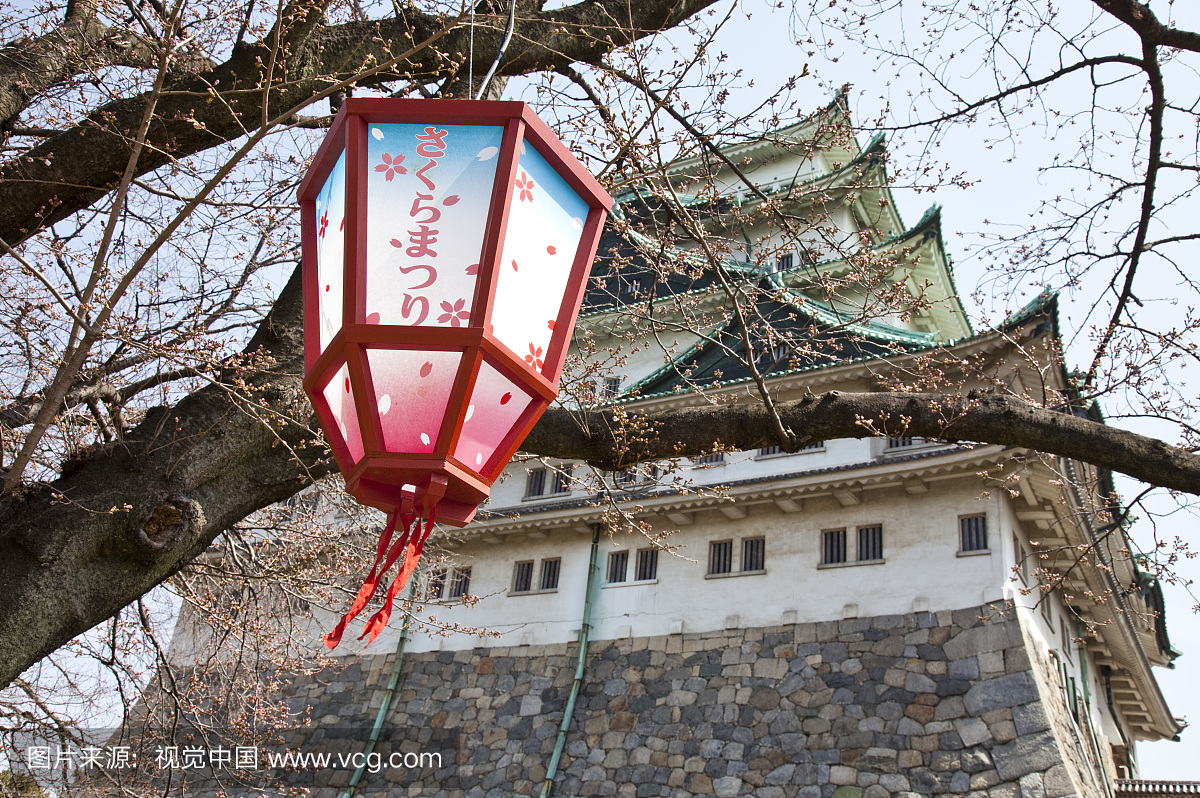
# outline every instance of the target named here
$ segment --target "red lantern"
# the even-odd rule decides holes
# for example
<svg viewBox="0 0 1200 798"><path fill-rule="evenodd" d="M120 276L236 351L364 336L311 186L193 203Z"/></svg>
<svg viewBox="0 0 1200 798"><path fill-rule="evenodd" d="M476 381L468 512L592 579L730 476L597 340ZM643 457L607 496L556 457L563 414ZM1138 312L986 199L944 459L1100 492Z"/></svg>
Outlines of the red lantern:
<svg viewBox="0 0 1200 798"><path fill-rule="evenodd" d="M373 596L379 575L400 559L401 567L381 610L366 625L372 641L385 624L393 598L411 575L433 522L464 526L534 424L557 394L563 362L611 198L525 103L440 100L346 99L300 186L307 374L304 384L352 496L390 514L373 568L346 617L325 641L332 649L347 624ZM391 540L399 519L403 533Z"/></svg>

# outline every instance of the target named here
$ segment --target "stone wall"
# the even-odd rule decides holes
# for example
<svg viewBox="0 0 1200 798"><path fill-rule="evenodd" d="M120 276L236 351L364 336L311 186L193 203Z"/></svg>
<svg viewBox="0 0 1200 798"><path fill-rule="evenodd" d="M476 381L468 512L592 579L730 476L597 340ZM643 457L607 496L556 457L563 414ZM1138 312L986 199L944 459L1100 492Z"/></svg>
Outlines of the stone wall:
<svg viewBox="0 0 1200 798"><path fill-rule="evenodd" d="M1063 751L1049 720L1018 621L993 607L593 643L553 796L757 796L761 798L866 798L944 794L996 798L1035 798L1101 794ZM355 794L494 797L539 794L577 663L574 645L422 653L405 657L400 686L376 750L385 762L392 754L441 754L441 767L391 768L365 774ZM287 741L296 751L350 754L362 751L393 665L392 654L321 672L291 687L287 698L295 711L311 710L312 725ZM270 781L306 788L322 798L340 795L353 769L336 767L276 774Z"/></svg>

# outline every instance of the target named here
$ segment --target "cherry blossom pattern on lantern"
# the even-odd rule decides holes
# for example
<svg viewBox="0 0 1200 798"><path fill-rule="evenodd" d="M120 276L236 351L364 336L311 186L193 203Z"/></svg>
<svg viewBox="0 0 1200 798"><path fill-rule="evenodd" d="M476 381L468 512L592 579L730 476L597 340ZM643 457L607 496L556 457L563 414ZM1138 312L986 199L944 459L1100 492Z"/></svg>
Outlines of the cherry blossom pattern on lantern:
<svg viewBox="0 0 1200 798"><path fill-rule="evenodd" d="M532 191L535 185L533 181L528 177L525 171L522 170L521 177L515 181L515 185L520 191L519 197L520 201L533 201L533 195Z"/></svg>
<svg viewBox="0 0 1200 798"><path fill-rule="evenodd" d="M461 326L463 322L469 322L470 317L469 312L464 309L465 305L465 300L461 298L452 303L443 300L440 304L444 313L438 317L438 322L443 324L449 322L452 327L457 327Z"/></svg>
<svg viewBox="0 0 1200 798"><path fill-rule="evenodd" d="M542 369L544 364L542 347L536 347L533 343L529 343L529 353L525 357L525 361L537 369Z"/></svg>
<svg viewBox="0 0 1200 798"><path fill-rule="evenodd" d="M322 216L320 220L319 237L324 238L328 227L328 212L326 211Z"/></svg>
<svg viewBox="0 0 1200 798"><path fill-rule="evenodd" d="M405 156L402 154L392 156L385 152L381 154L383 163L376 165L375 172L383 172L386 181L392 181L396 174L407 174L407 168L401 165Z"/></svg>

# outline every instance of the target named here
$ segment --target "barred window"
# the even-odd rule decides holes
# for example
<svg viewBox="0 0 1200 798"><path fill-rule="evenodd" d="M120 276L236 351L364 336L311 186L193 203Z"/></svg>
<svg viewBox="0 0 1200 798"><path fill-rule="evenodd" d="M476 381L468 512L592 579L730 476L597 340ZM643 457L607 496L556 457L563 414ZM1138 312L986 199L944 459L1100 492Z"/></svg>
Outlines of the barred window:
<svg viewBox="0 0 1200 798"><path fill-rule="evenodd" d="M553 559L547 559L542 561L540 588L542 590L554 590L558 588L561 561L558 557Z"/></svg>
<svg viewBox="0 0 1200 798"><path fill-rule="evenodd" d="M765 569L765 538L751 538L743 540L742 571L746 572L761 571Z"/></svg>
<svg viewBox="0 0 1200 798"><path fill-rule="evenodd" d="M788 254L784 254L778 257L776 262L777 266L777 269L781 271L791 269L793 266L794 258L793 254L789 253Z"/></svg>
<svg viewBox="0 0 1200 798"><path fill-rule="evenodd" d="M445 569L440 568L434 570L429 574L426 592L426 601L444 598L446 579L447 574Z"/></svg>
<svg viewBox="0 0 1200 798"><path fill-rule="evenodd" d="M710 545L710 553L709 574L724 574L731 573L732 569L732 541L724 541L712 542Z"/></svg>
<svg viewBox="0 0 1200 798"><path fill-rule="evenodd" d="M846 529L824 531L823 536L822 563L828 564L846 563Z"/></svg>
<svg viewBox="0 0 1200 798"><path fill-rule="evenodd" d="M961 551L980 551L988 549L987 527L985 514L960 518Z"/></svg>
<svg viewBox="0 0 1200 798"><path fill-rule="evenodd" d="M778 454L782 453L782 447L777 445L777 446L764 447L759 450L759 455L764 456Z"/></svg>
<svg viewBox="0 0 1200 798"><path fill-rule="evenodd" d="M528 472L527 482L525 495L527 498L540 496L544 493L546 478L546 471L543 467L537 469L533 469Z"/></svg>
<svg viewBox="0 0 1200 798"><path fill-rule="evenodd" d="M471 572L471 568L456 568L453 572L453 577L450 594L450 598L460 598L468 594L470 586Z"/></svg>
<svg viewBox="0 0 1200 798"><path fill-rule="evenodd" d="M713 452L697 458L697 463L703 465L709 465L724 463L724 452Z"/></svg>
<svg viewBox="0 0 1200 798"><path fill-rule="evenodd" d="M551 489L551 494L562 494L569 493L571 489L573 466L569 464L564 464L557 469L553 474Z"/></svg>
<svg viewBox="0 0 1200 798"><path fill-rule="evenodd" d="M649 580L657 579L657 570L658 550L651 548L638 550L637 555L635 569L635 578L640 581Z"/></svg>
<svg viewBox="0 0 1200 798"><path fill-rule="evenodd" d="M516 593L521 592L526 592L532 589L533 561L523 561L515 564L512 592Z"/></svg>
<svg viewBox="0 0 1200 798"><path fill-rule="evenodd" d="M613 377L604 379L601 399L611 399L617 397L620 392L621 378L617 377Z"/></svg>
<svg viewBox="0 0 1200 798"><path fill-rule="evenodd" d="M608 560L607 583L621 583L626 581L626 576L629 551L619 551L617 552L610 552Z"/></svg>
<svg viewBox="0 0 1200 798"><path fill-rule="evenodd" d="M882 535L882 527L877 525L858 528L858 561L878 560L883 559Z"/></svg>
<svg viewBox="0 0 1200 798"><path fill-rule="evenodd" d="M637 472L633 469L627 469L613 473L613 481L616 486L624 486L633 485L637 480Z"/></svg>
<svg viewBox="0 0 1200 798"><path fill-rule="evenodd" d="M888 437L887 449L894 449L910 447L918 443L922 439L909 436L903 437Z"/></svg>

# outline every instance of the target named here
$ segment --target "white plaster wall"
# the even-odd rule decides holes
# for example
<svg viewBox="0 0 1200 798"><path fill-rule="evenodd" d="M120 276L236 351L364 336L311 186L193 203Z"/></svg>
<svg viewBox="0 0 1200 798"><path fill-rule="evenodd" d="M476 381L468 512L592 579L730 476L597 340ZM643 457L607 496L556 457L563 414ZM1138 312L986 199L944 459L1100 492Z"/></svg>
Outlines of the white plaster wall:
<svg viewBox="0 0 1200 798"><path fill-rule="evenodd" d="M593 612L593 639L607 639L721 629L728 624L746 627L963 607L1003 597L1006 571L1001 552L959 557L959 513L987 513L991 530L1000 522L997 498L978 499L981 485L973 478L934 483L931 492L913 496L898 488L865 492L860 506L846 507L826 497L804 500L802 512L785 514L772 504L751 505L748 517L734 522L717 511L696 514L695 523L680 530L671 540L679 546L678 557L660 553L657 581L598 587ZM500 633L499 638L457 634L442 638L416 634L410 644L413 650L470 648L479 645L551 644L572 641L581 623L590 537L573 531L561 531L540 540L513 534L499 544L471 543L452 555L452 561L472 567L471 592L483 598L474 606L427 607L439 619ZM883 525L884 562L819 568L822 530L846 527L853 557L857 525ZM766 573L706 578L709 541L734 539L734 572L740 568L741 539L762 536L766 542ZM558 592L507 596L515 561L534 559L536 581L542 558L561 557L563 561ZM625 535L601 539L601 580L610 551L629 549L631 577L636 549L648 545L643 539ZM395 646L398 624L393 623L370 650L386 651Z"/></svg>

